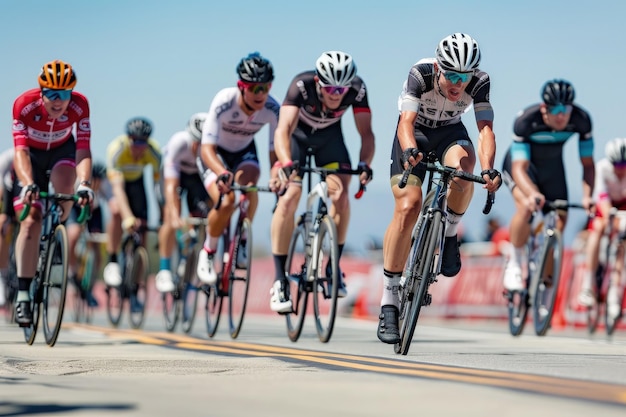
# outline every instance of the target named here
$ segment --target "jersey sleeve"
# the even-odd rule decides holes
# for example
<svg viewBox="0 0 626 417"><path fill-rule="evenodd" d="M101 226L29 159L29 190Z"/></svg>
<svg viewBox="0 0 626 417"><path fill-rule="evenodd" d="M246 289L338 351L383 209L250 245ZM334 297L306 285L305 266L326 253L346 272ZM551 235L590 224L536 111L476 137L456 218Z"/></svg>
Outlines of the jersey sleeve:
<svg viewBox="0 0 626 417"><path fill-rule="evenodd" d="M90 107L87 98L83 95L76 92L72 92L72 100L69 106L72 112L76 113L76 149L79 150L90 149L91 126L90 123Z"/></svg>

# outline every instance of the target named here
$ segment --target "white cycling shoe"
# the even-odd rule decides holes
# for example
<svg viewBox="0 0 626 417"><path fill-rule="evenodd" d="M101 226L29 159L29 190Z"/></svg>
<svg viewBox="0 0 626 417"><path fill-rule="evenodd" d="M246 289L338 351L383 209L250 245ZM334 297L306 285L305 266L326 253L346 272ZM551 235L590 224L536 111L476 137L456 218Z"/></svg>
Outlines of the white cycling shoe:
<svg viewBox="0 0 626 417"><path fill-rule="evenodd" d="M155 284L158 291L162 293L171 292L175 290L175 286L172 273L168 270L164 269L157 272L155 279Z"/></svg>

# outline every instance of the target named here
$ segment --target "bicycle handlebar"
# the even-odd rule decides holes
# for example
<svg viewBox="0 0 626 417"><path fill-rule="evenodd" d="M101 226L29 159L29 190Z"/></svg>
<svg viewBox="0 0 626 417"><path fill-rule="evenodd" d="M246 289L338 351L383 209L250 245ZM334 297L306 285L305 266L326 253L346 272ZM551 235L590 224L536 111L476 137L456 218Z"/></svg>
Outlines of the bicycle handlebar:
<svg viewBox="0 0 626 417"><path fill-rule="evenodd" d="M244 193L249 192L274 192L271 188L266 186L252 185L251 186L245 185L240 185L234 182L230 187L230 191L240 191ZM214 208L216 210L220 208L222 201L223 197L225 193L220 193L219 198Z"/></svg>
<svg viewBox="0 0 626 417"><path fill-rule="evenodd" d="M478 176L468 172L458 170L452 167L441 165L440 163L420 161L418 165L420 165L427 171L442 174L445 180L450 180L456 177L465 180L482 184L486 184L486 182L482 176ZM495 192L488 192L483 210L483 214L489 214L495 201ZM413 167L411 166L404 170L400 181L397 186L402 189L407 185L408 179Z"/></svg>
<svg viewBox="0 0 626 417"><path fill-rule="evenodd" d="M49 200L62 201L70 201L77 202L81 197L75 194L50 193L43 191L39 191L39 197L43 199ZM77 223L82 224L89 218L90 214L90 209L89 204L87 204L81 207L81 211L77 219ZM23 209L20 214L19 219L20 222L24 220L29 214L31 206L31 204L25 204Z"/></svg>
<svg viewBox="0 0 626 417"><path fill-rule="evenodd" d="M315 167L306 166L302 166L298 167L298 161L294 161L294 169L298 169L299 171L311 173L316 173L321 175L324 177L331 174L340 174L355 175L359 175L364 171L360 170L339 168L335 169ZM366 186L361 183L359 186L359 190L355 193L354 198L359 200L363 195L366 190Z"/></svg>

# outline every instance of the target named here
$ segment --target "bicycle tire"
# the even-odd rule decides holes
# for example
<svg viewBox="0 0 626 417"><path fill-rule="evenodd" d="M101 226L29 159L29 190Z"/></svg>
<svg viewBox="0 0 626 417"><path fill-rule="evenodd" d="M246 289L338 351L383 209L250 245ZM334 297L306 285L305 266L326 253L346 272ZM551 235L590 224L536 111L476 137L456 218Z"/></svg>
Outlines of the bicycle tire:
<svg viewBox="0 0 626 417"><path fill-rule="evenodd" d="M600 322L600 317L606 317L606 312L603 293L603 283L604 277L610 278L612 271L612 266L608 264L602 268L602 273L594 275L592 284L595 289L595 303L586 307L586 320L588 333L591 335L595 333Z"/></svg>
<svg viewBox="0 0 626 417"><path fill-rule="evenodd" d="M522 334L526 323L529 309L529 296L528 287L523 290L510 292L507 296L508 298L508 321L510 334L513 336L518 336Z"/></svg>
<svg viewBox="0 0 626 417"><path fill-rule="evenodd" d="M107 286L105 291L107 295L107 317L110 324L114 327L118 327L120 323L123 310L123 307L125 303L123 293L123 286Z"/></svg>
<svg viewBox="0 0 626 417"><path fill-rule="evenodd" d="M23 331L26 343L31 346L34 343L37 333L39 322L41 309L42 287L40 284L41 279L39 276L39 271L32 281L29 289L31 301L30 300L30 305L32 313L32 321L29 327L23 327Z"/></svg>
<svg viewBox="0 0 626 417"><path fill-rule="evenodd" d="M201 288L201 284L196 274L199 247L197 245L188 256L185 268L185 272L182 285L182 296L181 327L185 333L190 333L194 324L197 308L199 295Z"/></svg>
<svg viewBox="0 0 626 417"><path fill-rule="evenodd" d="M61 224L56 226L51 239L48 244L47 257L43 277L43 297L42 304L43 308L42 321L44 336L47 344L51 347L55 345L60 331L63 317L66 296L68 276L68 248L69 244L65 226Z"/></svg>
<svg viewBox="0 0 626 417"><path fill-rule="evenodd" d="M131 269L130 282L131 286L130 297L131 302L129 303L130 311L130 324L132 329L140 329L145 318L146 307L148 300L148 285L149 263L149 259L147 251L142 245L135 248L134 257L134 261ZM132 298L136 299L133 304ZM135 303L135 308L132 307Z"/></svg>
<svg viewBox="0 0 626 417"><path fill-rule="evenodd" d="M622 293L620 299L620 303L621 307L620 312L617 317L610 317L608 313L608 305L604 302L604 315L606 328L607 336L612 336L618 324L621 320L623 316L624 308L624 292L626 290L622 289Z"/></svg>
<svg viewBox="0 0 626 417"><path fill-rule="evenodd" d="M178 322L181 310L181 306L180 304L182 293L182 283L183 277L178 274L181 262L186 262L186 260L181 253L181 247L177 242L173 255L170 259L174 268L170 271L175 284L173 291L161 293L163 318L164 319L165 327L168 332L173 332Z"/></svg>
<svg viewBox="0 0 626 417"><path fill-rule="evenodd" d="M550 326L554 311L560 279L563 247L561 233L557 230L553 230L551 234L546 236L541 252L539 265L534 278L534 291L532 307L535 332L538 336L545 336ZM546 286L543 277L551 277L551 284Z"/></svg>
<svg viewBox="0 0 626 417"><path fill-rule="evenodd" d="M231 255L232 266L229 289L229 325L230 335L233 339L237 338L241 330L243 323L247 304L251 273L253 239L251 222L248 218L244 218L241 224L241 229L237 231L235 238L235 251ZM238 268L242 265L237 265L238 254L240 250L244 250L246 255L246 263L245 268ZM241 237L246 236L246 242L245 246L241 246Z"/></svg>
<svg viewBox="0 0 626 417"><path fill-rule="evenodd" d="M288 250L287 258L285 266L286 270L288 296L292 302L292 312L285 314L288 338L295 343L300 337L303 327L307 311L308 297L310 291L311 285L307 280L307 274L310 259L306 251L308 235L304 223L300 221L293 231Z"/></svg>
<svg viewBox="0 0 626 417"><path fill-rule="evenodd" d="M402 322L400 326L400 342L395 348L396 353L407 355L412 341L422 305L426 304L426 300L429 286L434 277L436 265L435 261L436 253L439 247L438 243L441 238L442 213L438 211L434 211L431 215L426 214L421 226L423 230L421 238L417 238L417 246L422 249L416 253L420 256L412 262L417 265L417 275L413 277L413 288L417 287L417 291L412 294L412 300L410 304L404 308ZM411 297L410 291L406 296Z"/></svg>
<svg viewBox="0 0 626 417"><path fill-rule="evenodd" d="M210 338L214 337L217 331L221 317L223 298L220 294L220 291L217 284L210 285L204 284L202 288L207 297L205 305L205 318L207 333ZM218 278L219 283L220 278Z"/></svg>
<svg viewBox="0 0 626 417"><path fill-rule="evenodd" d="M337 298L339 278L339 254L336 227L333 220L330 216L326 215L320 221L317 239L317 247L313 249L318 255L319 264L315 268L315 281L312 288L313 308L317 333L320 341L326 344L330 339L333 332L337 311ZM327 277L327 267L328 263L331 267L331 276Z"/></svg>

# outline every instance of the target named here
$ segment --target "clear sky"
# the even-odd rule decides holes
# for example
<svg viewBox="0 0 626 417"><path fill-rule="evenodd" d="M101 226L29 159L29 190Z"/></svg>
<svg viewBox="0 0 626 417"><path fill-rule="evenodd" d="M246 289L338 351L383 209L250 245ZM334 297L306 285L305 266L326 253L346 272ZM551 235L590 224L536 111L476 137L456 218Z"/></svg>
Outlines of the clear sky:
<svg viewBox="0 0 626 417"><path fill-rule="evenodd" d="M172 134L182 129L191 113L207 110L215 93L236 83L235 67L242 56L257 50L273 62L276 77L271 94L280 102L294 74L313 68L316 58L325 50L339 49L352 54L368 90L377 145L373 181L362 201L354 201L349 243L354 247L362 247L365 236L382 237L392 213L393 201L388 187L389 156L397 118L397 98L410 66L420 58L433 56L438 41L452 32L466 32L478 40L482 53L481 68L491 75L491 99L495 113L494 129L498 146L496 166L500 170L504 153L512 141L512 123L519 110L538 101L540 88L546 80L558 77L570 80L576 88L576 102L590 112L594 124L595 158L601 158L606 141L626 134L621 106L626 52L623 45L624 2L527 1L523 2L449 0L444 2L323 0L311 1L224 1L188 0L168 1L66 0L58 3L38 0L4 0L0 12L0 54L3 63L0 73L0 126L4 126L5 148L13 145L10 131L12 103L21 92L37 86L36 77L43 63L58 58L73 64L78 76L77 90L88 97L91 107L93 157L103 160L108 142L122 132L127 119L141 114L155 122L154 138L164 145ZM580 200L582 172L577 153L577 137L572 137L565 147L571 201ZM479 189L463 222L469 236L480 237L487 219L481 214L484 192ZM269 221L273 198L262 195L255 233L260 239L269 236ZM356 166L360 141L350 112L341 123ZM508 190L503 188L497 195L493 213L507 223L514 207ZM257 144L267 179L267 128L257 136ZM464 119L472 139L478 137L472 113ZM573 233L584 219L574 214L568 229Z"/></svg>

